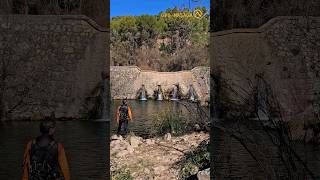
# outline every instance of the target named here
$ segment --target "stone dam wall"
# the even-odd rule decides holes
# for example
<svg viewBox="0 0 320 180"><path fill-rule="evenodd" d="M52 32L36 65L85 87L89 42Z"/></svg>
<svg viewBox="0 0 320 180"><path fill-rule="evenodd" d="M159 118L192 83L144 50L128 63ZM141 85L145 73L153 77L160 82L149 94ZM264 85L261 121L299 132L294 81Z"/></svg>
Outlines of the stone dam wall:
<svg viewBox="0 0 320 180"><path fill-rule="evenodd" d="M58 118L80 118L84 114L88 113L90 104L90 98L94 97L95 90L101 83L101 71L107 70L108 38L109 34L107 30L100 27L93 21L85 16L79 15L74 16L64 15L59 16L41 15L2 15L0 18L0 61L1 91L0 93L1 119L5 117L10 119L41 118L53 114Z"/></svg>
<svg viewBox="0 0 320 180"><path fill-rule="evenodd" d="M111 97L114 99L123 99L127 97L129 99L137 99L139 90L144 84L147 94L148 98L153 98L154 92L157 88L160 84L163 91L165 95L169 93L177 83L180 89L181 96L187 96L191 84L192 85L198 98L202 103L209 102L210 96L209 97L210 86L209 77L210 71L210 67L196 67L190 71L168 72L144 71L135 66L111 66L110 73L111 83Z"/></svg>
<svg viewBox="0 0 320 180"><path fill-rule="evenodd" d="M89 112L95 105L101 84L101 72L108 69L108 42L109 32L99 26L87 17L79 15L73 16L66 15L58 16L43 15L39 16L29 15L1 15L0 23L0 117L8 119L40 118L53 114L57 117L78 118ZM282 114L287 119L307 119L319 111L320 99L320 17L277 17L257 29L235 29L221 32L211 33L211 71L221 70L221 77L223 81L228 83L228 87L223 87L222 92L227 95L235 102L242 104L240 97L252 98L257 90L258 83L257 76L263 77L270 87L280 103ZM186 94L191 83L199 98L203 102L209 101L210 84L209 79L210 67L197 67L189 71L173 72L164 72L144 71L136 67L118 67L112 66L110 70L111 96L115 99L127 98L136 99L138 90L143 83L146 87L147 93L150 98L157 85L161 85L163 91L170 91L174 84L178 84L182 94ZM234 89L237 94L229 90Z"/></svg>
<svg viewBox="0 0 320 180"><path fill-rule="evenodd" d="M320 21L320 17L278 17L271 20L260 28L254 29L236 29L225 31L211 33L211 48L210 52L211 60L211 69L220 71L222 81L227 83L229 87L222 87L222 91L239 104L242 104L240 97L249 98L254 95L257 90L258 82L257 77L263 77L269 87L278 100L280 104L282 115L288 120L292 119L307 120L318 111L320 102ZM238 94L231 92L230 89L234 89Z"/></svg>

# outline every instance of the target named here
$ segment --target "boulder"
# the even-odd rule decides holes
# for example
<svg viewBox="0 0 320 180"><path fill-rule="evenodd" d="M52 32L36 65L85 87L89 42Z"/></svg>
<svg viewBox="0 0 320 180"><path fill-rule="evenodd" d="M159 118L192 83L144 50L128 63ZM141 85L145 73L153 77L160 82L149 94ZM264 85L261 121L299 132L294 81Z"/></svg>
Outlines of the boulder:
<svg viewBox="0 0 320 180"><path fill-rule="evenodd" d="M158 166L157 166L153 168L153 169L156 175L157 174L161 174L168 169L164 166L160 166L162 165Z"/></svg>
<svg viewBox="0 0 320 180"><path fill-rule="evenodd" d="M129 144L126 148L126 149L128 152L130 154L134 152L134 148L130 145Z"/></svg>
<svg viewBox="0 0 320 180"><path fill-rule="evenodd" d="M197 166L193 165L190 171L190 174L193 175L197 174L199 170L199 168Z"/></svg>
<svg viewBox="0 0 320 180"><path fill-rule="evenodd" d="M170 133L166 133L168 134L165 134L164 139L167 141L171 141L171 137L172 138Z"/></svg>
<svg viewBox="0 0 320 180"><path fill-rule="evenodd" d="M123 137L121 135L119 136L115 134L116 135L112 135L111 138L111 140L118 140L122 141L123 139Z"/></svg>
<svg viewBox="0 0 320 180"><path fill-rule="evenodd" d="M144 171L145 174L150 174L150 170L147 168L145 168Z"/></svg>
<svg viewBox="0 0 320 180"><path fill-rule="evenodd" d="M146 139L146 144L151 145L155 144L155 140L151 139Z"/></svg>
<svg viewBox="0 0 320 180"><path fill-rule="evenodd" d="M198 180L210 180L210 168L206 169L202 171L199 171L197 174L197 176Z"/></svg>
<svg viewBox="0 0 320 180"><path fill-rule="evenodd" d="M127 155L128 154L130 153L126 150L123 150L119 152L115 155L118 157L123 157Z"/></svg>
<svg viewBox="0 0 320 180"><path fill-rule="evenodd" d="M130 136L129 141L131 146L134 148L138 147L142 142L139 137L134 136Z"/></svg>
<svg viewBox="0 0 320 180"><path fill-rule="evenodd" d="M197 131L201 131L201 128L199 124L195 124L194 126L194 130Z"/></svg>
<svg viewBox="0 0 320 180"><path fill-rule="evenodd" d="M119 147L121 143L121 141L119 140L113 140L115 141L111 141L110 146L112 148L120 149L119 148Z"/></svg>

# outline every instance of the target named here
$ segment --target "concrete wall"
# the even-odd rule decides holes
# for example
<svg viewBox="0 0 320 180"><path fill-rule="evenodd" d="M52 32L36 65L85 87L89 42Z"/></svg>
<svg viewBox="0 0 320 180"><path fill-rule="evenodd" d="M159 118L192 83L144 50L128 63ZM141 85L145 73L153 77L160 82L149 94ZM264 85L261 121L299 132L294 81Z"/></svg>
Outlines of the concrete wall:
<svg viewBox="0 0 320 180"><path fill-rule="evenodd" d="M56 117L75 118L80 117L88 111L86 101L92 96L94 91L101 81L101 72L106 65L108 49L107 43L108 31L100 27L94 22L85 16L48 16L4 15L0 17L0 66L2 70L0 76L3 77L0 82L1 86L0 100L2 105L2 114L14 119L34 117L43 117L54 113Z"/></svg>
<svg viewBox="0 0 320 180"><path fill-rule="evenodd" d="M130 99L137 99L137 93L144 83L148 95L151 99L154 93L153 91L157 89L157 85L161 85L162 90L165 92L169 91L173 88L174 84L179 84L180 89L182 94L185 95L188 93L189 87L192 84L199 98L202 102L209 101L209 74L210 70L209 67L196 67L190 71L168 72L144 71L135 66L111 66L110 72L111 82L111 95L113 99L122 99L126 97Z"/></svg>
<svg viewBox="0 0 320 180"><path fill-rule="evenodd" d="M237 29L226 31L211 33L211 68L214 70L220 69L223 81L226 82L240 94L236 95L230 92L230 87L224 87L223 91L229 92L234 100L240 102L240 96L250 94L256 85L257 80L254 75L261 74L270 86L280 103L283 111L283 114L287 119L306 118L313 114L312 109L312 104L319 104L320 84L320 18L318 17L310 17L307 19L303 17L279 17L273 19L261 27L256 29Z"/></svg>

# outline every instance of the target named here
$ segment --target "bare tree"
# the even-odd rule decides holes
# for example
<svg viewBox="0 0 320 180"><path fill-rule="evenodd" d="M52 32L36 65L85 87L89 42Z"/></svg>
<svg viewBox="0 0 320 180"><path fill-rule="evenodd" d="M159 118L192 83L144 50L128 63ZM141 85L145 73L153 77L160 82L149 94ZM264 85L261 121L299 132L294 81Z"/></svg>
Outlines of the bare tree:
<svg viewBox="0 0 320 180"><path fill-rule="evenodd" d="M292 180L301 178L301 172L305 172L304 179L317 179L314 173L310 168L306 161L301 158L301 154L297 153L295 146L296 141L293 138L293 132L287 122L282 118L282 108L271 88L269 84L264 80L262 76L258 75L256 76L267 86L267 97L266 101L267 109L263 110L268 119L260 119L261 116L255 108L250 108L258 105L255 98L245 98L252 96L252 91L257 91L256 86L250 86L253 88L247 90L241 89L247 93L238 93L238 90L235 90L234 85L230 86L228 82L222 81L220 85L225 90L232 92L233 96L239 96L242 100L241 105L229 100L225 101L226 97L222 95L222 109L228 106L237 107L231 111L238 111L232 114L228 119L233 119L234 125L232 126L227 126L224 120L216 121L211 121L211 131L214 129L219 130L239 142L257 164L260 170L264 173L264 177L268 177L268 179L281 179L281 176L285 176L288 179L292 179ZM274 156L278 155L281 162L281 166L287 171L282 173L282 175L279 174L278 167L268 160L271 154ZM253 118L257 118L258 125L262 128L252 128L247 122ZM254 84L253 82L249 82L250 84ZM218 137L210 137L214 139Z"/></svg>

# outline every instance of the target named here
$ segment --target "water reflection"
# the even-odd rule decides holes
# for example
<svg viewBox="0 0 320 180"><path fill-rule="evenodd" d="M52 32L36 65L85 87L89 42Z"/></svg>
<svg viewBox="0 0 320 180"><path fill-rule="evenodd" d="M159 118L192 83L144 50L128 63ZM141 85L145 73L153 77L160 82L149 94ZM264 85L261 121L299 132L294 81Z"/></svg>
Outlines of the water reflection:
<svg viewBox="0 0 320 180"><path fill-rule="evenodd" d="M234 122L222 123L226 128L240 130L243 135L250 136L261 145L257 147L249 147L253 154L258 155L259 161L256 161L241 144L240 142L226 133L216 128L212 129L211 139L211 143L213 162L212 166L216 179L270 179L269 176L278 177L275 179L290 179L287 175L287 170L281 160L278 149L271 143L269 138L263 130L261 126L253 122L249 122L250 126L242 124L240 125ZM316 179L320 179L320 148L310 145L304 145L300 143L295 143L294 147L299 156L304 160L315 175ZM298 171L299 177L293 177L296 179L312 179L306 176L306 172L302 166L303 165L298 165L296 172ZM264 157L263 163L261 164L262 157ZM255 134L251 133L255 131ZM294 160L297 164L297 160Z"/></svg>
<svg viewBox="0 0 320 180"><path fill-rule="evenodd" d="M178 100L178 85L174 85L173 90L171 95L171 99L169 100L176 101Z"/></svg>
<svg viewBox="0 0 320 180"><path fill-rule="evenodd" d="M160 112L167 111L172 111L179 112L177 111L187 112L187 111L179 102L173 101L156 101L152 100L146 101L141 101L129 100L128 103L132 110L133 116L133 122L129 123L129 130L140 136L146 137L149 135L149 131L153 121ZM111 123L112 133L116 133L117 124L115 122L115 112L117 107L121 104L121 100L114 100L113 102L112 100L111 111Z"/></svg>

